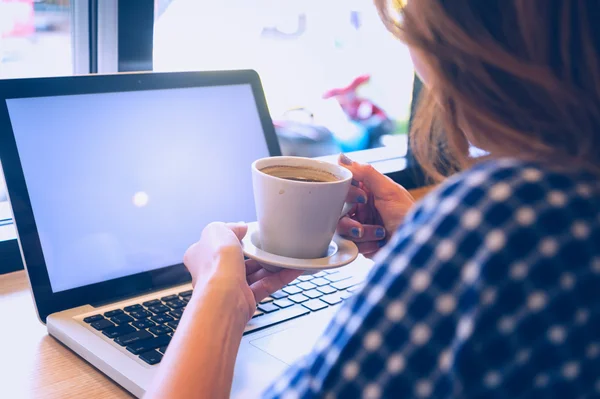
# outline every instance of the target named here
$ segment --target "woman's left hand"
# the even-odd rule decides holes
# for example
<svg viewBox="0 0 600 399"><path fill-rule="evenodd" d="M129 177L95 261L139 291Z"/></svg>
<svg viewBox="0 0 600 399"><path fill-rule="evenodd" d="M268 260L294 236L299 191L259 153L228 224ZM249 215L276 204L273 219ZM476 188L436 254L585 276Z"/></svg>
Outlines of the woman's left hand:
<svg viewBox="0 0 600 399"><path fill-rule="evenodd" d="M253 315L258 302L280 289L298 277L303 272L289 269L280 269L276 272L268 271L255 261L251 260L245 261L240 240L246 235L247 227L244 223L237 224L211 223L204 230L199 241L191 246L186 252L184 258L184 263L192 276L192 284L203 291L206 295L221 294L227 295L238 299L247 322Z"/></svg>

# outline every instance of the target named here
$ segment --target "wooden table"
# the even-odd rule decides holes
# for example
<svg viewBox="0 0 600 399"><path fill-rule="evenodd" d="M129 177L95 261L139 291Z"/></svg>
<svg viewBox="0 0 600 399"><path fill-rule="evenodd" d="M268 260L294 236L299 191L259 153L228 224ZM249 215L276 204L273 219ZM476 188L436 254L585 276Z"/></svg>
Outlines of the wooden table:
<svg viewBox="0 0 600 399"><path fill-rule="evenodd" d="M45 326L37 319L25 271L20 271L0 276L0 343L2 343L2 357L0 361L0 397L17 398L132 398L130 394L122 389L69 349L47 334ZM411 191L415 199L419 199L431 189L426 189Z"/></svg>
<svg viewBox="0 0 600 399"><path fill-rule="evenodd" d="M47 334L46 327L37 319L25 272L20 271L0 276L0 316L3 320L0 324L0 342L2 342L2 357L0 361L0 397L9 398L129 398L133 397L69 349Z"/></svg>

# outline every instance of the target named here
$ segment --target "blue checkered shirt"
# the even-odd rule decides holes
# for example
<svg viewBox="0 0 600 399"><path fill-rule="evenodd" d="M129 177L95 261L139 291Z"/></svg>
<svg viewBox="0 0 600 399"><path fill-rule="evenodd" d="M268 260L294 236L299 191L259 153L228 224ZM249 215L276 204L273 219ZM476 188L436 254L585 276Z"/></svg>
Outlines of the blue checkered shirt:
<svg viewBox="0 0 600 399"><path fill-rule="evenodd" d="M452 178L414 208L378 259L365 287L341 307L311 354L281 377L266 393L264 397L308 398L600 398L600 182L597 177L583 173L553 172L539 166L512 160L486 162Z"/></svg>

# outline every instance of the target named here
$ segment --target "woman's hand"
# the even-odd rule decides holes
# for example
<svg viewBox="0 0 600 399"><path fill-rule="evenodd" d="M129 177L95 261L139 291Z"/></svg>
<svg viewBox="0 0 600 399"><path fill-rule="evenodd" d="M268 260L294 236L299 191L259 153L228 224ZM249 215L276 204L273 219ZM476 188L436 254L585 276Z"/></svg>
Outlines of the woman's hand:
<svg viewBox="0 0 600 399"><path fill-rule="evenodd" d="M240 309L247 321L252 317L258 302L285 286L299 276L303 272L286 269L281 269L276 272L269 272L253 260L245 261L240 241L246 235L247 227L244 223L238 224L212 223L205 228L199 241L191 246L186 252L184 258L184 263L191 274L193 286L201 290L208 295L223 294L239 301Z"/></svg>
<svg viewBox="0 0 600 399"><path fill-rule="evenodd" d="M355 205L348 215L340 220L337 229L338 233L356 242L361 253L368 256L374 254L386 243L388 238L392 235L402 222L405 216L415 201L408 191L401 186L377 171L370 165L360 164L353 161L343 154L339 157L339 164L353 173L353 182L346 201Z"/></svg>

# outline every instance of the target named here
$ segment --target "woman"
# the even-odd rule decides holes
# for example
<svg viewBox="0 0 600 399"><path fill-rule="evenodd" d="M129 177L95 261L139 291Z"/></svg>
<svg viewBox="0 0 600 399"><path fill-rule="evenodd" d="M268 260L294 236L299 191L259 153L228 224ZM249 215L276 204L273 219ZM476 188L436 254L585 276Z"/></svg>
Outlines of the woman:
<svg viewBox="0 0 600 399"><path fill-rule="evenodd" d="M600 3L595 0L430 0L408 1L399 24L386 0L374 1L389 29L410 47L417 71L427 88L414 128L415 153L432 177L441 177L439 170L457 172L415 207L406 191L368 166L356 164L343 155L339 161L353 173L360 186L353 188L349 199L359 203L356 214L339 222L339 232L355 239L362 253L373 256L386 243L364 289L343 305L312 354L278 381L265 397L466 397L471 398L510 397L600 398L600 241L600 25L596 24ZM239 240L245 233L244 225L213 224L206 228L199 242L186 253L185 261L197 287L161 367L151 397L225 397L229 393L236 352L245 324L253 313L257 301L294 279L298 273L286 269L272 275L253 262L245 265ZM490 155L476 163L467 156L470 143ZM211 325L210 336L205 334L207 324ZM435 153L442 147L444 159Z"/></svg>

